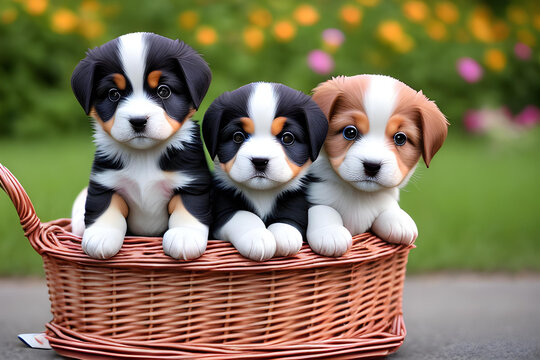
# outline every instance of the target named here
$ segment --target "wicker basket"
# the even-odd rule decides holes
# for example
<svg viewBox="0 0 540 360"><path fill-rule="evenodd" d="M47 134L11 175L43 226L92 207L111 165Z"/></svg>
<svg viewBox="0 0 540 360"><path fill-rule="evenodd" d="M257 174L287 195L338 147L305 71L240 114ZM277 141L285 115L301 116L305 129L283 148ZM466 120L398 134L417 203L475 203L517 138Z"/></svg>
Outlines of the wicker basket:
<svg viewBox="0 0 540 360"><path fill-rule="evenodd" d="M70 220L64 219L41 224L26 193L13 175L0 164L0 185L8 194L17 209L26 236L35 250L42 256L49 290L53 320L46 325L49 342L55 351L65 356L83 359L184 359L188 358L215 359L309 359L320 358L353 359L386 355L396 351L402 343L406 333L402 316L402 290L408 253L411 247L390 245L367 233L355 237L352 248L345 256L335 259L316 255L305 245L294 258L275 258L260 264L243 258L228 242L209 241L207 251L197 261L177 261L163 254L160 238L127 237L120 252L110 260L93 260L81 251L81 238L70 233Z"/></svg>

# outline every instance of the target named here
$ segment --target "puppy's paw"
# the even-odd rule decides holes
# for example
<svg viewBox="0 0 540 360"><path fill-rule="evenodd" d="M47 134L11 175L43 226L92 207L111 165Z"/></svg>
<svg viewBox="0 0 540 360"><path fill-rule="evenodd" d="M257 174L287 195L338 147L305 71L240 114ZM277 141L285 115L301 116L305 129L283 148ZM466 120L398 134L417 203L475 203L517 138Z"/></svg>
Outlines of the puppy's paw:
<svg viewBox="0 0 540 360"><path fill-rule="evenodd" d="M321 255L333 257L338 257L346 253L352 245L352 235L344 226L336 224L334 225L330 225L320 228L314 229L307 234L307 239L310 246L313 251Z"/></svg>
<svg viewBox="0 0 540 360"><path fill-rule="evenodd" d="M401 209L395 210L387 210L380 214L374 222L372 226L373 232L382 239L392 243L408 245L412 244L416 239L418 235L417 227L414 221L406 212Z"/></svg>
<svg viewBox="0 0 540 360"><path fill-rule="evenodd" d="M125 234L125 232L113 227L91 226L85 230L82 239L82 250L89 256L96 259L107 259L117 254L122 246Z"/></svg>
<svg viewBox="0 0 540 360"><path fill-rule="evenodd" d="M248 231L236 239L232 240L231 241L237 250L245 257L257 261L263 261L272 258L276 251L276 241L272 232L265 228L256 228Z"/></svg>
<svg viewBox="0 0 540 360"><path fill-rule="evenodd" d="M195 259L201 256L206 249L207 243L207 233L199 230L186 227L174 227L165 232L163 239L163 247L165 254L166 254L176 259L191 260Z"/></svg>
<svg viewBox="0 0 540 360"><path fill-rule="evenodd" d="M274 236L276 243L276 249L275 256L291 256L295 255L299 251L302 246L302 235L299 230L292 226L288 224L282 223L274 223L269 226L267 230L271 231Z"/></svg>

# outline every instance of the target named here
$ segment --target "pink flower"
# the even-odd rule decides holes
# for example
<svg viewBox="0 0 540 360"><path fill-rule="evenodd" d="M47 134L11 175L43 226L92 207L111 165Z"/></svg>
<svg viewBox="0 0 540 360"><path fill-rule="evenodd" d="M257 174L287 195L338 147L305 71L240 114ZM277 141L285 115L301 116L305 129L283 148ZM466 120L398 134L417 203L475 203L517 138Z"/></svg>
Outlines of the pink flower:
<svg viewBox="0 0 540 360"><path fill-rule="evenodd" d="M345 38L343 32L337 29L333 28L330 28L323 31L322 36L324 43L332 47L338 47L344 42Z"/></svg>
<svg viewBox="0 0 540 360"><path fill-rule="evenodd" d="M483 70L481 66L472 58L465 57L459 59L457 63L457 70L458 72L464 80L470 83L474 83L480 80L483 74Z"/></svg>
<svg viewBox="0 0 540 360"><path fill-rule="evenodd" d="M330 73L334 68L334 61L332 57L327 53L321 50L313 50L308 54L307 61L310 68L315 72L319 74L325 75Z"/></svg>
<svg viewBox="0 0 540 360"><path fill-rule="evenodd" d="M486 122L484 117L481 111L473 110L467 110L465 114L463 119L465 130L472 133L483 133L486 129Z"/></svg>
<svg viewBox="0 0 540 360"><path fill-rule="evenodd" d="M520 113L515 116L514 121L518 124L529 127L534 125L540 122L540 109L533 105L529 105L523 109Z"/></svg>
<svg viewBox="0 0 540 360"><path fill-rule="evenodd" d="M520 59L525 60L527 60L531 58L532 52L530 47L523 43L517 43L514 48L515 55Z"/></svg>

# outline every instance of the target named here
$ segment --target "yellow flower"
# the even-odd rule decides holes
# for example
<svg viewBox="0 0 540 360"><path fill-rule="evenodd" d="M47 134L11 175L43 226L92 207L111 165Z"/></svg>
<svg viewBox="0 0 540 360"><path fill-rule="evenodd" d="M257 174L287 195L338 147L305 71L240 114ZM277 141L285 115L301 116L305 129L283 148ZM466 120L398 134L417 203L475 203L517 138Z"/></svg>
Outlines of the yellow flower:
<svg viewBox="0 0 540 360"><path fill-rule="evenodd" d="M364 6L369 7L373 7L377 5L381 1L379 0L357 0L358 3Z"/></svg>
<svg viewBox="0 0 540 360"><path fill-rule="evenodd" d="M308 26L313 25L318 22L319 18L319 14L316 9L312 6L308 4L303 4L298 6L295 10L293 15L296 21L301 25Z"/></svg>
<svg viewBox="0 0 540 360"><path fill-rule="evenodd" d="M51 26L53 31L60 34L66 34L71 32L77 27L78 23L78 18L75 13L70 10L66 8L61 8L56 10L52 16L52 22Z"/></svg>
<svg viewBox="0 0 540 360"><path fill-rule="evenodd" d="M420 22L424 21L427 17L429 13L429 9L425 3L421 1L407 1L403 6L403 11L406 17L410 20L414 22Z"/></svg>
<svg viewBox="0 0 540 360"><path fill-rule="evenodd" d="M272 22L272 16L271 14L268 10L261 8L254 10L250 12L249 17L249 21L253 24L260 27L264 28L269 26Z"/></svg>
<svg viewBox="0 0 540 360"><path fill-rule="evenodd" d="M414 41L410 36L405 34L401 41L393 43L395 50L396 50L401 53L406 53L411 51L414 46Z"/></svg>
<svg viewBox="0 0 540 360"><path fill-rule="evenodd" d="M9 8L2 11L1 16L1 22L6 25L9 24L13 23L16 19L18 15L17 10L13 8Z"/></svg>
<svg viewBox="0 0 540 360"><path fill-rule="evenodd" d="M507 8L507 15L510 20L514 23L518 25L522 25L526 23L528 21L528 17L526 11L518 6L512 5Z"/></svg>
<svg viewBox="0 0 540 360"><path fill-rule="evenodd" d="M40 15L46 11L48 4L48 0L26 0L25 3L25 7L27 12L32 15Z"/></svg>
<svg viewBox="0 0 540 360"><path fill-rule="evenodd" d="M296 34L296 29L294 25L290 22L286 20L281 20L283 21L276 22L274 26L274 34L277 40L281 42L287 42L291 40Z"/></svg>
<svg viewBox="0 0 540 360"><path fill-rule="evenodd" d="M105 29L103 24L97 20L93 19L85 19L81 21L80 26L79 28L81 33L85 38L90 39L94 39L99 37L104 34Z"/></svg>
<svg viewBox="0 0 540 360"><path fill-rule="evenodd" d="M531 47L535 46L536 42L536 38L534 36L530 31L526 30L519 30L517 33L517 37L519 41Z"/></svg>
<svg viewBox="0 0 540 360"><path fill-rule="evenodd" d="M431 20L427 25L426 30L429 37L435 40L439 41L444 40L447 36L447 30L443 23L435 20Z"/></svg>
<svg viewBox="0 0 540 360"><path fill-rule="evenodd" d="M97 1L93 0L85 0L81 3L80 7L81 11L88 12L96 12L99 10L100 6L100 5Z"/></svg>
<svg viewBox="0 0 540 360"><path fill-rule="evenodd" d="M255 50L259 50L262 46L264 42L264 33L257 27L253 26L249 26L244 30L243 34L243 38L245 43L250 49Z"/></svg>
<svg viewBox="0 0 540 360"><path fill-rule="evenodd" d="M207 46L214 44L217 41L218 37L217 32L212 27L208 26L202 26L197 30L196 37L197 41L202 45Z"/></svg>
<svg viewBox="0 0 540 360"><path fill-rule="evenodd" d="M473 12L469 19L468 25L473 35L480 41L489 43L493 41L494 37L493 30L491 26L491 18L490 13L488 9L484 7L477 7Z"/></svg>
<svg viewBox="0 0 540 360"><path fill-rule="evenodd" d="M495 49L490 49L485 52L484 59L486 66L494 71L500 72L501 71L505 68L507 60L505 55L501 50Z"/></svg>
<svg viewBox="0 0 540 360"><path fill-rule="evenodd" d="M455 4L446 0L445 2L441 2L436 5L435 10L436 15L445 23L452 24L458 21L459 17L459 12Z"/></svg>
<svg viewBox="0 0 540 360"><path fill-rule="evenodd" d="M190 10L189 10L182 12L178 17L178 22L181 28L188 30L192 30L197 24L199 20L199 16L197 12Z"/></svg>
<svg viewBox="0 0 540 360"><path fill-rule="evenodd" d="M340 16L343 21L348 25L352 26L356 26L360 24L363 15L362 11L355 6L353 5L345 5L341 8L340 12Z"/></svg>
<svg viewBox="0 0 540 360"><path fill-rule="evenodd" d="M401 41L404 37L404 33L402 27L397 21L389 20L390 21L385 21L379 24L377 31L378 36L385 42L390 44Z"/></svg>

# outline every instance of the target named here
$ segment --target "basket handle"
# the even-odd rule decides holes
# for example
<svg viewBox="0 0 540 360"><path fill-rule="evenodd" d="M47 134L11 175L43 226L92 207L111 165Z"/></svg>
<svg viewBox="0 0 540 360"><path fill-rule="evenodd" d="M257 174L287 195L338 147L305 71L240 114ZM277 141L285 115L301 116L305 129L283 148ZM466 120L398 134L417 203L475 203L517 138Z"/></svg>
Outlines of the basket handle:
<svg viewBox="0 0 540 360"><path fill-rule="evenodd" d="M0 162L0 187L7 193L15 207L17 212L26 237L30 239L32 234L42 230L42 224L36 213L32 203L30 199L22 186L11 172L4 166Z"/></svg>

